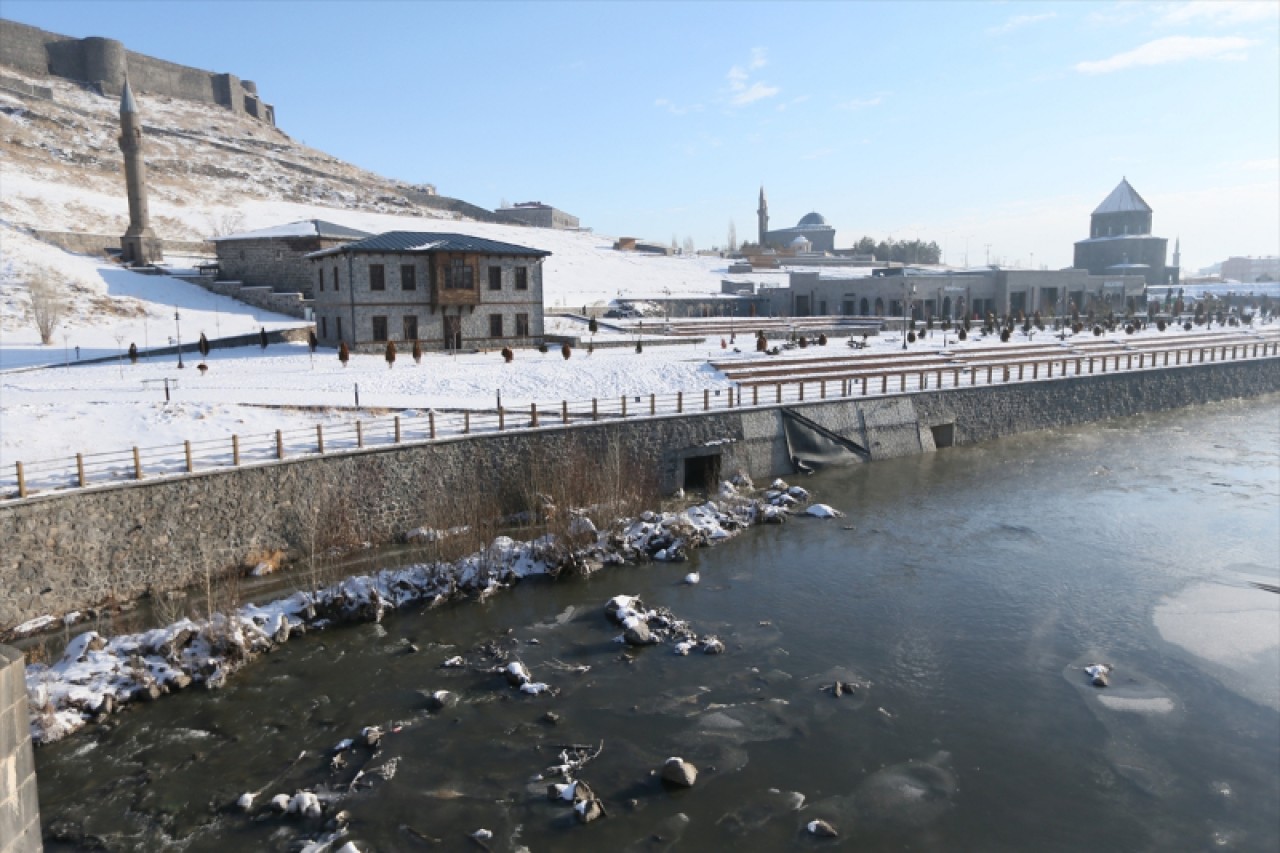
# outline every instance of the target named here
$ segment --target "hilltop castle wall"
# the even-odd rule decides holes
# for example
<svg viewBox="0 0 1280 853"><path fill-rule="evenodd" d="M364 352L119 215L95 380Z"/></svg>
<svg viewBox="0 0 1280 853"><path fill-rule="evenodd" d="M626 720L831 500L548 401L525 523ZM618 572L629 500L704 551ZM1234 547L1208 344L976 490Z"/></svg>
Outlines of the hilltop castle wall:
<svg viewBox="0 0 1280 853"><path fill-rule="evenodd" d="M120 41L103 37L72 38L9 20L0 20L0 63L34 74L46 74L92 84L104 95L117 96L122 93L126 72L134 90L223 106L238 114L251 116L271 125L275 124L274 108L260 99L255 84L228 73L216 73L177 64L127 50Z"/></svg>

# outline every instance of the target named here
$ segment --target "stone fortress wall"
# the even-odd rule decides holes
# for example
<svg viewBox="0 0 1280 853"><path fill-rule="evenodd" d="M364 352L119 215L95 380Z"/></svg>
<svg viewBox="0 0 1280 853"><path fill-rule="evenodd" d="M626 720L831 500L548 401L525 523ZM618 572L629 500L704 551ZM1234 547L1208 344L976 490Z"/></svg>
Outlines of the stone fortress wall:
<svg viewBox="0 0 1280 853"><path fill-rule="evenodd" d="M220 105L238 114L250 116L275 126L274 108L259 97L255 84L228 73L215 73L173 63L127 50L120 41L99 37L75 38L53 33L13 21L0 19L0 63L37 75L51 75L90 84L106 96L120 96L126 75L136 91Z"/></svg>
<svg viewBox="0 0 1280 853"><path fill-rule="evenodd" d="M620 421L585 422L526 431L465 436L433 442L341 452L263 465L37 497L0 505L0 575L9 594L0 597L0 629L31 618L184 588L239 566L252 550L282 548L301 554L319 522L334 510L363 540L378 544L396 541L415 526L441 524L440 503L481 495L512 504L528 484L530 460L592 459L603 465L615 457L655 472L663 492L683 488L697 475L726 477L742 469L758 481L791 471L782 407L759 407ZM1280 358L1269 358L994 386L931 391L880 398L824 400L790 406L815 423L868 449L873 460L987 441L1021 433L1280 391Z"/></svg>

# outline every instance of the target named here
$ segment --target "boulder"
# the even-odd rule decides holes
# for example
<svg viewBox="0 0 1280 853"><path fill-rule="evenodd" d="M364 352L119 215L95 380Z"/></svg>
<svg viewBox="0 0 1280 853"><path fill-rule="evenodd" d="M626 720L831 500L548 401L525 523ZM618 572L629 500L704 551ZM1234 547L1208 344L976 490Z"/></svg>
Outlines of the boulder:
<svg viewBox="0 0 1280 853"><path fill-rule="evenodd" d="M697 771L694 765L678 757L671 757L665 762L660 773L662 780L669 784L680 787L691 787L697 779Z"/></svg>

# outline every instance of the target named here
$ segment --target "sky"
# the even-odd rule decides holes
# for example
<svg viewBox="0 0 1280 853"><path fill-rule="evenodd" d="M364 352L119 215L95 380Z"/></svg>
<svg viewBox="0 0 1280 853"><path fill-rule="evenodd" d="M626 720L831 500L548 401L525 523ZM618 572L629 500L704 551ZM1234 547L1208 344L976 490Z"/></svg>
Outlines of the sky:
<svg viewBox="0 0 1280 853"><path fill-rule="evenodd" d="M2 16L66 35L117 37L132 51L254 80L288 135L356 165L486 207L538 199L568 212L601 234L724 247L732 224L739 240L755 238L759 187L768 194L771 228L788 227L815 210L837 229L837 247L862 237L935 240L947 262L1057 268L1071 265L1073 242L1088 236L1089 214L1125 176L1154 209L1154 234L1181 240L1183 268L1193 271L1234 255L1280 255L1280 2L857 2L849 3L617 2L133 2L129 0L4 0Z"/></svg>

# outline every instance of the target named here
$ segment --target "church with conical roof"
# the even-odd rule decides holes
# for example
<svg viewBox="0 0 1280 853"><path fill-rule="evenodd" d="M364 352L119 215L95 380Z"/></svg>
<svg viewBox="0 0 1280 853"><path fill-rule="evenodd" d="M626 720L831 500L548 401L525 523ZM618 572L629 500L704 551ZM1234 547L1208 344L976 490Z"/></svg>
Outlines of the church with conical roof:
<svg viewBox="0 0 1280 853"><path fill-rule="evenodd" d="M1167 238L1152 236L1152 209L1126 179L1122 178L1121 182L1091 214L1090 238L1075 242L1074 268L1087 269L1091 275L1142 275L1148 285L1161 285L1177 281L1179 272L1176 266L1166 267Z"/></svg>

